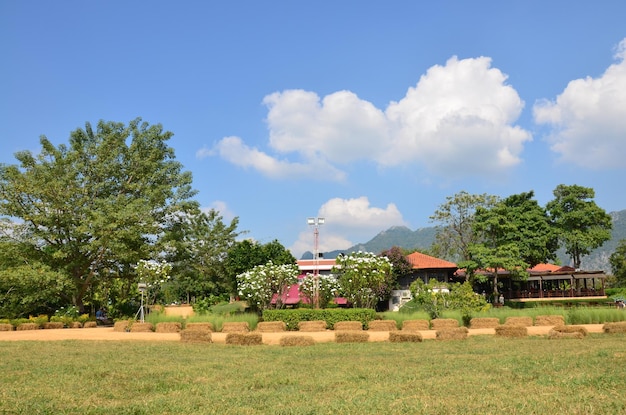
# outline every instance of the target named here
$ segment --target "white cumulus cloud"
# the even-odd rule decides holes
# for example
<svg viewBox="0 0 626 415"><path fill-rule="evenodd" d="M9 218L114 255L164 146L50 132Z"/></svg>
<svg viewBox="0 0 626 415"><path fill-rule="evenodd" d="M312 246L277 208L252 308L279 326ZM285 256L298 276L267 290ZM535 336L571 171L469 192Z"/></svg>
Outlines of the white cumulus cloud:
<svg viewBox="0 0 626 415"><path fill-rule="evenodd" d="M609 66L602 76L595 78L588 77L571 81L560 95L553 101L544 100L534 105L534 118L537 123L549 125L552 130L547 138L553 151L559 154L562 161L582 167L593 169L618 168L623 167L623 156L626 152L626 38L620 42L615 55L616 63Z"/></svg>
<svg viewBox="0 0 626 415"><path fill-rule="evenodd" d="M491 59L486 57L459 59L452 57L444 66L434 65L420 79L415 87L410 87L404 97L396 102L391 102L386 109L380 109L349 91L339 91L320 98L314 91L290 90L270 94L262 100L268 108L267 124L269 133L266 151L248 147L239 137L225 137L211 150L202 150L203 156L214 152L235 165L252 168L271 178L308 176L329 180L345 180L345 173L341 168L355 161L368 161L384 167L415 165L445 176L460 170L450 167L464 164L469 159L473 160L470 174L492 173L519 164L524 142L532 139L530 133L515 125L524 105L514 88L506 83L507 76L498 69L491 67Z"/></svg>
<svg viewBox="0 0 626 415"><path fill-rule="evenodd" d="M371 239L379 230L398 225L407 225L395 204L390 203L384 208L371 206L368 197L359 197L350 199L334 198L329 200L318 209L318 217L323 217L325 221L324 225L319 226L319 248L320 252L349 248L357 243L365 242ZM290 248L296 257L300 257L304 251L314 251L313 227L309 227L300 233L298 239Z"/></svg>

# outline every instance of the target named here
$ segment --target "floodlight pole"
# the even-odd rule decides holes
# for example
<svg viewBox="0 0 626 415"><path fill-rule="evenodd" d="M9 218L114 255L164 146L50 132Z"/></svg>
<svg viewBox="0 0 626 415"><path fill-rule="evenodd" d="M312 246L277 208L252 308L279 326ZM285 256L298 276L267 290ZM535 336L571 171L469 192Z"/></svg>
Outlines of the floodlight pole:
<svg viewBox="0 0 626 415"><path fill-rule="evenodd" d="M307 224L314 227L314 264L315 262L314 271L314 305L317 310L319 307L319 227L325 223L325 219L320 217L314 218L312 217L307 219Z"/></svg>
<svg viewBox="0 0 626 415"><path fill-rule="evenodd" d="M146 322L145 321L144 306L144 294L147 288L147 284L145 283L140 282L139 284L138 282L138 290L139 290L141 294L141 298L140 307L135 316L135 320L139 315L139 321L142 323Z"/></svg>

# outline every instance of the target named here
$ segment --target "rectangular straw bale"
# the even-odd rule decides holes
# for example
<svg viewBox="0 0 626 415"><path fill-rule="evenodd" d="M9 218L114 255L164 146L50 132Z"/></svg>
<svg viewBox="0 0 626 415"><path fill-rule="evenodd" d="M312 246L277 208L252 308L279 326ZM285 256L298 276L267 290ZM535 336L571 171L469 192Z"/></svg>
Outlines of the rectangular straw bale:
<svg viewBox="0 0 626 415"><path fill-rule="evenodd" d="M422 342L423 339L421 333L414 331L391 331L389 334L389 342Z"/></svg>
<svg viewBox="0 0 626 415"><path fill-rule="evenodd" d="M222 326L222 330L220 330L224 333L244 333L249 332L249 323L247 322L225 322Z"/></svg>
<svg viewBox="0 0 626 415"><path fill-rule="evenodd" d="M261 322L257 323L256 331L261 332L273 333L286 331L286 324L282 321L268 321L266 322Z"/></svg>
<svg viewBox="0 0 626 415"><path fill-rule="evenodd" d="M586 336L581 332L561 332L556 330L555 331L553 327L548 333L548 338L552 340L555 339L582 339Z"/></svg>
<svg viewBox="0 0 626 415"><path fill-rule="evenodd" d="M604 333L626 333L626 322L614 322L612 323L608 323L604 324L603 329Z"/></svg>
<svg viewBox="0 0 626 415"><path fill-rule="evenodd" d="M468 329L465 327L458 327L454 328L444 328L436 331L436 340L463 340L467 339L468 335Z"/></svg>
<svg viewBox="0 0 626 415"><path fill-rule="evenodd" d="M83 326L83 324L82 323L78 321L74 321L74 322L69 323L68 327L71 328L82 328Z"/></svg>
<svg viewBox="0 0 626 415"><path fill-rule="evenodd" d="M116 332L124 332L128 331L129 325L130 324L128 320L123 320L119 321L116 321L114 324L113 330Z"/></svg>
<svg viewBox="0 0 626 415"><path fill-rule="evenodd" d="M160 322L156 324L156 329L154 330L158 333L177 333L181 331L182 329L182 324L179 322Z"/></svg>
<svg viewBox="0 0 626 415"><path fill-rule="evenodd" d="M533 321L532 317L507 317L505 321L505 325L510 326L516 326L529 327L533 326Z"/></svg>
<svg viewBox="0 0 626 415"><path fill-rule="evenodd" d="M503 325L500 325L497 327L495 329L496 336L506 337L513 338L517 338L526 337L528 334L528 330L526 326L520 325L516 325L507 324Z"/></svg>
<svg viewBox="0 0 626 415"><path fill-rule="evenodd" d="M214 328L213 324L209 322L189 322L185 324L185 329L188 330L193 330L208 331L212 332L215 331Z"/></svg>
<svg viewBox="0 0 626 415"><path fill-rule="evenodd" d="M148 322L135 322L131 325L130 330L130 332L151 332L155 329L154 328L153 324Z"/></svg>
<svg viewBox="0 0 626 415"><path fill-rule="evenodd" d="M95 321L86 321L83 326L83 328L96 328L97 326L97 322Z"/></svg>
<svg viewBox="0 0 626 415"><path fill-rule="evenodd" d="M359 331L363 330L363 326L362 322L358 321L339 321L334 324L333 329L337 331Z"/></svg>
<svg viewBox="0 0 626 415"><path fill-rule="evenodd" d="M490 318L485 317L481 318L472 318L470 321L470 328L475 329L493 328L497 327L500 323L498 318Z"/></svg>
<svg viewBox="0 0 626 415"><path fill-rule="evenodd" d="M428 320L424 319L418 319L416 320L404 320L402 324L402 330L405 331L414 331L429 330L430 328L430 323Z"/></svg>
<svg viewBox="0 0 626 415"><path fill-rule="evenodd" d="M579 333L585 336L589 333L586 327L582 326L571 325L569 326L563 325L559 325L554 327L553 326L552 330L562 333Z"/></svg>
<svg viewBox="0 0 626 415"><path fill-rule="evenodd" d="M431 325L433 330L450 329L459 327L459 322L455 319L438 318L436 319L431 320Z"/></svg>
<svg viewBox="0 0 626 415"><path fill-rule="evenodd" d="M22 323L17 326L16 330L20 331L25 330L37 330L39 329L39 325L35 323Z"/></svg>
<svg viewBox="0 0 626 415"><path fill-rule="evenodd" d="M64 323L62 322L47 322L43 324L43 329L63 329L64 327Z"/></svg>
<svg viewBox="0 0 626 415"><path fill-rule="evenodd" d="M325 331L327 327L327 323L325 321L321 320L317 320L313 321L302 321L298 323L298 327L299 331L306 332L310 332Z"/></svg>
<svg viewBox="0 0 626 415"><path fill-rule="evenodd" d="M246 346L247 345L262 345L262 334L258 333L236 332L231 332L227 334L225 341L227 343L225 344Z"/></svg>
<svg viewBox="0 0 626 415"><path fill-rule="evenodd" d="M534 326L565 326L565 320L562 315L540 315L535 317Z"/></svg>
<svg viewBox="0 0 626 415"><path fill-rule="evenodd" d="M4 323L2 324L0 324L0 331L13 331L14 329L13 325L12 324Z"/></svg>
<svg viewBox="0 0 626 415"><path fill-rule="evenodd" d="M397 325L395 320L373 320L369 322L368 323L368 330L373 331L393 331L397 330Z"/></svg>
<svg viewBox="0 0 626 415"><path fill-rule="evenodd" d="M282 336L279 342L280 346L310 346L316 344L312 336Z"/></svg>
<svg viewBox="0 0 626 415"><path fill-rule="evenodd" d="M211 331L207 330L199 330L195 329L193 330L185 329L180 332L180 338L181 342L192 343L212 343L212 335Z"/></svg>
<svg viewBox="0 0 626 415"><path fill-rule="evenodd" d="M335 341L338 343L361 343L368 342L369 338L369 333L362 331L335 331Z"/></svg>

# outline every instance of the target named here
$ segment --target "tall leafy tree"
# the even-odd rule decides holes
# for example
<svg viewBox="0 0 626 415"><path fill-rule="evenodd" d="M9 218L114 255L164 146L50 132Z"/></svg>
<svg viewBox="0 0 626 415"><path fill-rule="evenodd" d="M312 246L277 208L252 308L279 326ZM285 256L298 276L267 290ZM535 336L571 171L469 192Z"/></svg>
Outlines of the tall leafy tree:
<svg viewBox="0 0 626 415"><path fill-rule="evenodd" d="M470 194L464 190L452 196L447 197L446 202L439 206L439 207L429 219L434 222L438 223L433 252L436 256L447 258L456 262L468 260L470 257L469 250L471 245L478 242L478 237L474 231L473 225L476 209L481 208L489 209L497 203L499 197L486 194Z"/></svg>
<svg viewBox="0 0 626 415"><path fill-rule="evenodd" d="M580 268L582 258L611 238L612 221L610 216L594 202L595 191L591 188L575 185L567 185L559 184L553 192L555 198L546 205L548 211L553 224L558 232L560 242L570 257L575 268Z"/></svg>
<svg viewBox="0 0 626 415"><path fill-rule="evenodd" d="M615 251L611 255L609 259L614 277L616 277L617 285L621 287L626 287L626 239L622 239L619 243Z"/></svg>
<svg viewBox="0 0 626 415"><path fill-rule="evenodd" d="M88 122L84 128L71 132L68 145L62 144L56 147L44 136L40 138L41 148L39 154L23 151L15 154L18 164L0 166L0 215L21 220L17 234L24 236L20 242L28 243L36 253L39 261L53 271L66 275L72 282L71 298L74 305L83 310L84 300L90 290L99 284L115 278L136 278L134 267L139 259L155 257L155 244L169 221L178 221L178 213L197 208L197 203L190 200L195 193L191 187L192 178L175 159L174 150L166 144L173 134L164 130L160 124L150 125L137 118L128 124L100 121L95 131Z"/></svg>
<svg viewBox="0 0 626 415"><path fill-rule="evenodd" d="M392 265L388 258L383 256L378 256L372 253L359 251L350 254L337 257L336 264L332 272L338 276L338 280L342 293L355 307L374 308L381 297L380 295L387 280L392 271Z"/></svg>
<svg viewBox="0 0 626 415"><path fill-rule="evenodd" d="M381 298L386 299L390 296L391 290L396 289L399 280L412 272L412 266L407 259L408 252L397 246L393 246L393 247L380 253L381 256L387 257L392 266L392 272L388 275L383 287L379 294Z"/></svg>

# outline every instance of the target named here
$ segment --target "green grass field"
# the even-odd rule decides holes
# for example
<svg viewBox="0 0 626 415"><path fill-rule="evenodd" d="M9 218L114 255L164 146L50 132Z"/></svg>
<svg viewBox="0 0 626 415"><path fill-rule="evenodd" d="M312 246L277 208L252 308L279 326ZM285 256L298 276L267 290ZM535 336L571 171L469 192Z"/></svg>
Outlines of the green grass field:
<svg viewBox="0 0 626 415"><path fill-rule="evenodd" d="M491 336L474 336L464 341L426 341L419 343L318 344L308 347L202 345L165 342L60 341L56 342L0 342L0 414L386 414L541 414L552 413L583 414L609 414L626 413L626 335L593 334L582 340L549 340L544 337L508 339Z"/></svg>

